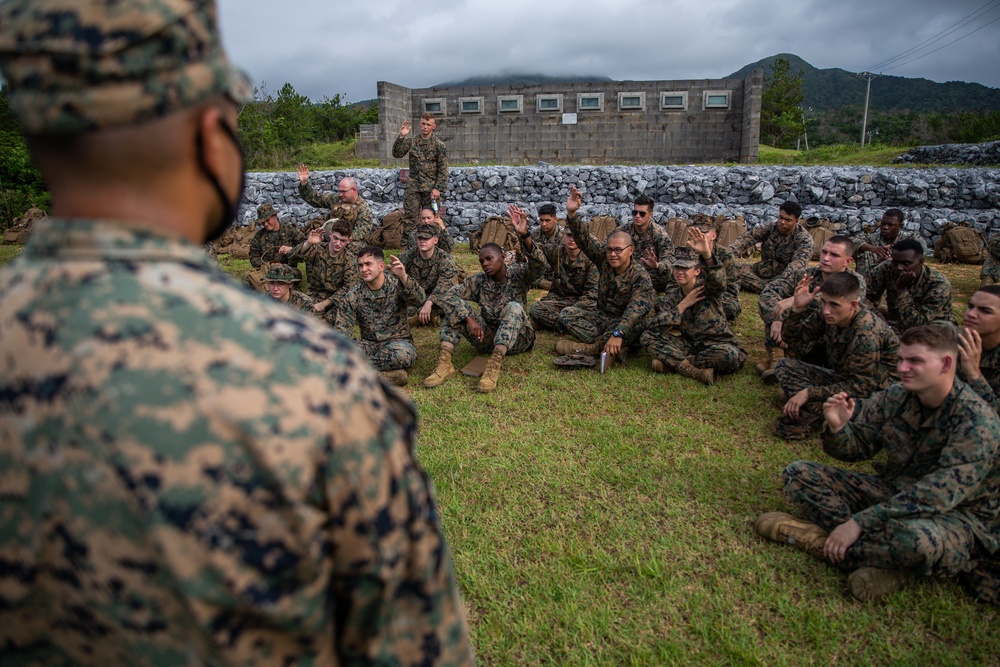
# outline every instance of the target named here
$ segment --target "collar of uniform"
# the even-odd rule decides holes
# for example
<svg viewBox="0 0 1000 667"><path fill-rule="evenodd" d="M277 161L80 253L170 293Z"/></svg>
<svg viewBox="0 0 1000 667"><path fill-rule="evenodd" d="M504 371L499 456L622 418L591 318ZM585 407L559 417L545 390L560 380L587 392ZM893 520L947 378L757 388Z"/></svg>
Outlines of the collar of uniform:
<svg viewBox="0 0 1000 667"><path fill-rule="evenodd" d="M215 263L205 252L203 247L195 245L180 235L169 231L153 229L142 223L114 220L50 218L35 225L23 256L34 259L61 260L118 260L141 261L175 261L212 268Z"/></svg>

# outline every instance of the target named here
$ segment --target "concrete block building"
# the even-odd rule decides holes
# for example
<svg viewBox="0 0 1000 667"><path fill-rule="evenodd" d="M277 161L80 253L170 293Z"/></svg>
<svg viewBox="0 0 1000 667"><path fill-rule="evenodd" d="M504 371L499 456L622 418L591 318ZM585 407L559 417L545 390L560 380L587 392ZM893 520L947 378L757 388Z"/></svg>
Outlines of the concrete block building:
<svg viewBox="0 0 1000 667"><path fill-rule="evenodd" d="M538 161L597 165L626 164L757 163L763 71L757 69L745 79L630 81L525 85L501 85L411 89L384 81L378 83L379 125L362 126L358 150L359 157L379 159L383 166L406 166L406 160L393 160L390 150L403 120L416 121L424 111L437 116L437 134L447 145L451 164L499 163L504 164L530 164Z"/></svg>

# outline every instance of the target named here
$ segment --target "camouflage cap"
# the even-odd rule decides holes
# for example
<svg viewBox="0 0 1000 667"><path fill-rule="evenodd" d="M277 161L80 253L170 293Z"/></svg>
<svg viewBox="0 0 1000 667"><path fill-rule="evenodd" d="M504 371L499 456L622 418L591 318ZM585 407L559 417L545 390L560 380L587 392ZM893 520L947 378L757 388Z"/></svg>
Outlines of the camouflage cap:
<svg viewBox="0 0 1000 667"><path fill-rule="evenodd" d="M333 225L341 219L335 217L327 220L323 223L322 227L323 231L329 234L333 233L332 230Z"/></svg>
<svg viewBox="0 0 1000 667"><path fill-rule="evenodd" d="M246 75L229 63L218 36L215 0L6 0L0 3L0 69L9 86L9 103L27 134L72 134L148 121L200 103L217 94L226 94L240 105L252 99L252 88Z"/></svg>
<svg viewBox="0 0 1000 667"><path fill-rule="evenodd" d="M689 247L683 246L675 249L673 266L684 268L690 268L697 267L700 262L700 256L695 250Z"/></svg>
<svg viewBox="0 0 1000 667"><path fill-rule="evenodd" d="M301 280L301 273L298 268L284 264L276 263L269 267L265 277L265 281L272 282L297 283Z"/></svg>
<svg viewBox="0 0 1000 667"><path fill-rule="evenodd" d="M693 216L691 226L695 227L701 231L704 232L710 231L716 229L715 221L709 216L702 213L698 213Z"/></svg>
<svg viewBox="0 0 1000 667"><path fill-rule="evenodd" d="M416 238L421 239L427 239L439 236L439 227L434 224L419 223L417 227L416 234Z"/></svg>
<svg viewBox="0 0 1000 667"><path fill-rule="evenodd" d="M269 203L266 203L259 206L257 210L257 218L254 223L259 225L259 224L277 215L277 211L274 209L273 205Z"/></svg>

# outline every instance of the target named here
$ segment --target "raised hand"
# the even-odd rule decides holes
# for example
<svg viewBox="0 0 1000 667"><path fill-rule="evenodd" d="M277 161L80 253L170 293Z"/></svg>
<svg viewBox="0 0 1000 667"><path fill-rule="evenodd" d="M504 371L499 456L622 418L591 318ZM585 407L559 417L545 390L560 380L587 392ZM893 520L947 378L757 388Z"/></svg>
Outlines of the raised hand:
<svg viewBox="0 0 1000 667"><path fill-rule="evenodd" d="M657 257L654 249L650 247L639 257L639 259L643 266L649 269L656 268L658 263Z"/></svg>
<svg viewBox="0 0 1000 667"><path fill-rule="evenodd" d="M568 215L578 211L582 204L582 195L575 186L573 186L567 200L566 205L567 213Z"/></svg>
<svg viewBox="0 0 1000 667"><path fill-rule="evenodd" d="M507 209L508 216L510 217L514 228L518 235L526 234L528 226L526 213L515 204L510 204Z"/></svg>
<svg viewBox="0 0 1000 667"><path fill-rule="evenodd" d="M971 382L981 377L980 364L982 356L982 341L978 332L965 327L959 334L959 359L963 375L966 382Z"/></svg>
<svg viewBox="0 0 1000 667"><path fill-rule="evenodd" d="M810 289L810 285L812 277L807 274L800 281L796 287L795 292L793 297L792 308L794 312L803 312L817 296L820 288Z"/></svg>
<svg viewBox="0 0 1000 667"><path fill-rule="evenodd" d="M696 251L705 259L710 259L712 252L710 241L703 231L692 226L688 228L688 236L687 245Z"/></svg>
<svg viewBox="0 0 1000 667"><path fill-rule="evenodd" d="M845 425L849 422L853 414L855 407L855 401L849 398L847 392L841 392L832 396L825 401L823 405L824 416L826 420L827 426L832 433L836 433L842 430Z"/></svg>
<svg viewBox="0 0 1000 667"><path fill-rule="evenodd" d="M297 172L300 184L304 184L308 181L310 174L308 167L305 163L300 163Z"/></svg>
<svg viewBox="0 0 1000 667"><path fill-rule="evenodd" d="M307 245L314 245L318 244L322 242L322 237L323 231L322 227L313 228L309 233L307 240Z"/></svg>
<svg viewBox="0 0 1000 667"><path fill-rule="evenodd" d="M402 137L406 137L410 132L410 120L404 120L400 129L399 134Z"/></svg>
<svg viewBox="0 0 1000 667"><path fill-rule="evenodd" d="M391 256L390 271L399 279L401 283L405 285L407 280L407 274L405 266L400 260L399 257L394 255L395 256Z"/></svg>

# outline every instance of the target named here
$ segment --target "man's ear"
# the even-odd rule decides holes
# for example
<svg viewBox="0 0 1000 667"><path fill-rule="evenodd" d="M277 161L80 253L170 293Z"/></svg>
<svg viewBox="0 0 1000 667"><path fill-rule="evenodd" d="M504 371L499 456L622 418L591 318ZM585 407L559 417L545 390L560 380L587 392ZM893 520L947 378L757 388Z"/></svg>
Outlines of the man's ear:
<svg viewBox="0 0 1000 667"><path fill-rule="evenodd" d="M225 151L231 140L225 135L225 131L222 125L227 122L221 110L213 105L209 105L199 112L197 119L197 139L199 143L198 148L202 156L206 167L221 181L222 176L225 172Z"/></svg>
<svg viewBox="0 0 1000 667"><path fill-rule="evenodd" d="M953 369L955 364L955 355L950 353L942 356L942 371L947 372Z"/></svg>

